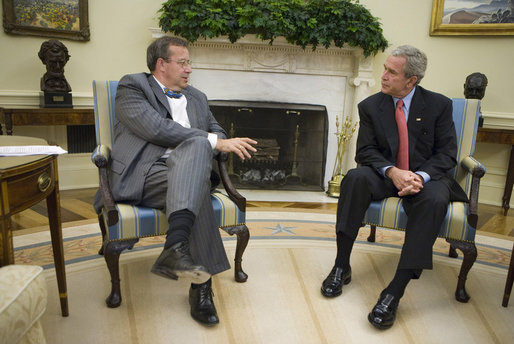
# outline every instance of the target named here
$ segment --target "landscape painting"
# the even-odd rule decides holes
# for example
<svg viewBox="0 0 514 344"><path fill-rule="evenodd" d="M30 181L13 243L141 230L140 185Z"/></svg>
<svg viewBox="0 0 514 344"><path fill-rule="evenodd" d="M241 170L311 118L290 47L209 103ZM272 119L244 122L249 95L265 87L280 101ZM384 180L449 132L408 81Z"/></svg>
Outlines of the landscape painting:
<svg viewBox="0 0 514 344"><path fill-rule="evenodd" d="M444 24L473 24L496 23L514 23L514 0L446 0L444 3L442 22Z"/></svg>
<svg viewBox="0 0 514 344"><path fill-rule="evenodd" d="M430 33L432 35L514 35L514 0L433 0L433 6Z"/></svg>
<svg viewBox="0 0 514 344"><path fill-rule="evenodd" d="M88 9L87 0L3 0L4 18L4 29L6 33L33 35L81 40L89 40Z"/></svg>
<svg viewBox="0 0 514 344"><path fill-rule="evenodd" d="M78 0L13 0L16 24L64 30L80 30L79 4Z"/></svg>

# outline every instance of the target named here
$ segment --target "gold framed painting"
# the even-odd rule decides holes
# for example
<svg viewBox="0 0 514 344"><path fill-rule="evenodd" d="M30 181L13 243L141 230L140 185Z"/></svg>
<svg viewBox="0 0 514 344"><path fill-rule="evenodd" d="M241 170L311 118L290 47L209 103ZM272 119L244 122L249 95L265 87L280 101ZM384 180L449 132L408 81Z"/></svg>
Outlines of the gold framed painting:
<svg viewBox="0 0 514 344"><path fill-rule="evenodd" d="M3 23L4 31L8 34L24 35L88 41L90 37L88 18L88 0L2 0L3 6Z"/></svg>
<svg viewBox="0 0 514 344"><path fill-rule="evenodd" d="M500 35L514 35L514 0L433 0L432 14L430 28L430 36L440 36L444 35L455 36Z"/></svg>

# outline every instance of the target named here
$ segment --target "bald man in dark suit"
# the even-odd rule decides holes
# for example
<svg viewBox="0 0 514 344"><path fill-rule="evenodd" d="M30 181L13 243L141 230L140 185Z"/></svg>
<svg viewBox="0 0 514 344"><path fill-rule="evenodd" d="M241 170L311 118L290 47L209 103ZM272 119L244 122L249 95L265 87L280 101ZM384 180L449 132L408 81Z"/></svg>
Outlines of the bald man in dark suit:
<svg viewBox="0 0 514 344"><path fill-rule="evenodd" d="M335 297L341 294L343 285L351 282L350 254L365 213L371 201L397 196L403 198L403 205L408 217L405 239L396 273L392 281L381 293L377 303L368 316L369 323L380 329L390 328L394 323L399 302L409 281L420 277L422 269L432 269L432 248L446 213L449 201L467 201L467 196L449 173L456 164L457 143L455 129L452 117L452 103L450 99L440 94L429 91L418 85L424 75L427 63L426 55L412 46L400 46L392 51L385 63L380 92L369 97L358 105L360 119L356 156L358 167L349 171L342 181L337 212L336 234L337 238L337 253L335 263L329 275L322 283L321 292L325 297ZM398 129L397 118L406 122L406 129L403 133ZM400 146L405 148L405 154L400 154ZM405 139L401 145L402 134Z"/></svg>

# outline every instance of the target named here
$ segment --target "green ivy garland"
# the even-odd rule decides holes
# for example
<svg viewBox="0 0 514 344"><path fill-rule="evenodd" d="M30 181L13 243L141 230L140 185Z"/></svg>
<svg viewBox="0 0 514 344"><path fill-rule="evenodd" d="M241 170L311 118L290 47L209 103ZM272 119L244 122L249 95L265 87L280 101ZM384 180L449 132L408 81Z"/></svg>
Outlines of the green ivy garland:
<svg viewBox="0 0 514 344"><path fill-rule="evenodd" d="M171 32L193 42L200 38L210 38L227 35L232 44L247 34L254 34L263 40L269 40L271 45L275 38L283 36L290 43L300 46L305 49L307 45L311 45L313 50L320 45L328 49L332 44L339 48L346 44L353 47L362 47L365 57L387 49L388 43L383 35L381 25L377 18L373 17L369 11L355 0L173 0L168 0L163 3L159 13L159 26L165 32Z"/></svg>

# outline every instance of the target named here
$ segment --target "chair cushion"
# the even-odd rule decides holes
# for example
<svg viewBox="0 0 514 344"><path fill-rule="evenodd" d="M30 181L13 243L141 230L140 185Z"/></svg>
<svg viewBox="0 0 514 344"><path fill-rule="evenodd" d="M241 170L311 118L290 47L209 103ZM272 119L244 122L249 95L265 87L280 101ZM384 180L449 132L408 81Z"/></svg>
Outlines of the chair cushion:
<svg viewBox="0 0 514 344"><path fill-rule="evenodd" d="M402 206L402 199L397 197L390 197L380 201L375 201L371 203L367 210L363 221L365 224L394 229L405 230L408 218ZM467 218L469 211L469 207L468 203L462 202L450 202L446 215L438 235L440 237L463 241L474 242L476 231L473 227L468 224Z"/></svg>
<svg viewBox="0 0 514 344"><path fill-rule="evenodd" d="M167 234L168 224L165 213L156 209L120 203L117 203L116 207L119 215L119 220L117 224L110 226L104 225L108 228L106 240L113 240L128 239L161 235ZM245 223L245 213L239 210L234 202L227 196L219 192L211 193L211 199L217 223L220 228L229 227ZM106 213L103 219L107 219Z"/></svg>
<svg viewBox="0 0 514 344"><path fill-rule="evenodd" d="M33 343L44 343L45 341L41 327L38 321L46 309L47 299L46 281L41 273L43 269L39 266L23 265L8 265L0 268L0 344L9 343L17 343L26 335L30 332L31 338L39 338ZM33 328L39 329L35 334Z"/></svg>

